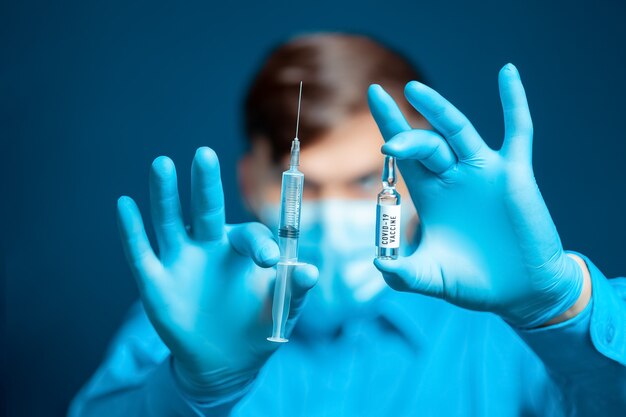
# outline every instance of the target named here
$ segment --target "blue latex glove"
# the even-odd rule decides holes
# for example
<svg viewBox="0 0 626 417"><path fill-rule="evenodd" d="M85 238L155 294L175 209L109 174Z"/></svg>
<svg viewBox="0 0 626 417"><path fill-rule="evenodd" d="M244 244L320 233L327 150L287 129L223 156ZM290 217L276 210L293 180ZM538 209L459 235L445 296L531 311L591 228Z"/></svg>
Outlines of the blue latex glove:
<svg viewBox="0 0 626 417"><path fill-rule="evenodd" d="M168 157L159 157L152 164L150 187L152 217L160 255L155 254L146 235L140 212L131 197L121 197L118 202L118 219L125 253L138 284L147 315L174 358L174 369L180 384L187 393L204 401L217 400L240 393L254 378L261 367L278 345L267 341L272 329L271 309L275 269L271 268L279 260L279 249L270 230L259 222L226 226L223 194L218 158L211 149L204 147L197 150L192 166L191 228L187 232L182 218L174 164ZM288 326L292 328L306 293L317 281L317 269L303 263L294 269L292 307Z"/></svg>
<svg viewBox="0 0 626 417"><path fill-rule="evenodd" d="M564 252L557 231L535 182L531 157L533 127L524 90L517 69L509 63L499 73L499 84L505 122L505 138L501 150L490 149L466 117L443 97L427 86L414 81L407 84L405 94L408 101L432 126L435 130L412 129L391 97L378 84L369 88L370 109L386 141L382 148L383 153L397 157L399 166L421 219L422 237L419 247L411 256L394 261L374 260L390 287L400 290L416 292L438 297L465 308L496 313L512 324L522 328L532 328L543 324L565 312L575 303L581 292L584 274L576 261Z"/></svg>

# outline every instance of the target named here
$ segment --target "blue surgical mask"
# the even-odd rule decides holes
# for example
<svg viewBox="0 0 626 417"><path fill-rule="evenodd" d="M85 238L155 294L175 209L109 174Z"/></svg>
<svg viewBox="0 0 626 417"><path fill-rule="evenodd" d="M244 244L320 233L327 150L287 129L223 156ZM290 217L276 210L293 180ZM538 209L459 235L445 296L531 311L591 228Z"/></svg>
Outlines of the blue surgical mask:
<svg viewBox="0 0 626 417"><path fill-rule="evenodd" d="M318 283L310 293L296 329L309 333L326 333L336 331L346 320L364 313L374 304L377 297L387 287L379 271L372 265L375 254L375 238L376 202L369 200L321 200L312 202L303 202L299 246L299 260L317 266L320 272ZM259 214L260 219L276 233L280 208L276 205L265 205Z"/></svg>

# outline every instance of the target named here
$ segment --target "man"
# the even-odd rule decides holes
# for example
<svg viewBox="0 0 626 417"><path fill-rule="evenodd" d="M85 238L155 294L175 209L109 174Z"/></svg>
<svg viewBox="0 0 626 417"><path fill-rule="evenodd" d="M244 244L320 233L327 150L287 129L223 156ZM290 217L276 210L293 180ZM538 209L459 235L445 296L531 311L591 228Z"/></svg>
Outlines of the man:
<svg viewBox="0 0 626 417"><path fill-rule="evenodd" d="M499 84L505 119L505 140L499 152L490 149L464 115L433 90L419 82L421 76L399 55L363 36L324 34L296 38L272 53L254 81L246 101L246 124L251 146L239 165L241 188L250 209L270 228L276 228L280 188L280 172L284 167L292 134L298 82L304 80L301 168L306 176L301 229L301 259L306 262L294 269L289 343L282 346L266 341L271 329L272 279L279 252L271 231L259 223L226 226L217 155L208 148L198 148L192 164L191 222L187 229L182 218L173 162L164 156L154 160L150 177L152 215L159 249L158 257L148 241L137 205L127 196L117 202L122 242L139 286L143 307L137 305L114 341L106 361L72 404L70 415L222 416L309 415L468 415L483 416L556 415L625 415L626 405L626 280L607 280L587 258L564 250L535 182L531 162L532 124L519 74L510 63L500 71ZM373 262L374 200L380 184L380 132L386 142L381 152L397 157L402 175L404 258ZM383 87L395 95L410 121ZM405 84L405 95L413 110L399 96Z"/></svg>

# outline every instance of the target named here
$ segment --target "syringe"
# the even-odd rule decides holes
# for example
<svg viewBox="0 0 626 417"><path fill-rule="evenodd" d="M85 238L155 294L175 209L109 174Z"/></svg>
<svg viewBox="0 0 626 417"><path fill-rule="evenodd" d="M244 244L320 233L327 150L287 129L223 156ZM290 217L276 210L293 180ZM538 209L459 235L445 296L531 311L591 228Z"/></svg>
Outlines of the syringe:
<svg viewBox="0 0 626 417"><path fill-rule="evenodd" d="M298 246L301 212L301 205L304 179L304 175L298 170L300 151L300 142L298 138L299 121L302 90L302 82L300 82L296 130L296 135L292 142L290 164L289 170L282 173L281 208L278 235L278 241L280 252L280 258L277 268L272 310L273 324L272 335L266 339L273 342L283 343L289 341L285 337L285 328L289 314L291 297L291 277L295 266L298 262Z"/></svg>

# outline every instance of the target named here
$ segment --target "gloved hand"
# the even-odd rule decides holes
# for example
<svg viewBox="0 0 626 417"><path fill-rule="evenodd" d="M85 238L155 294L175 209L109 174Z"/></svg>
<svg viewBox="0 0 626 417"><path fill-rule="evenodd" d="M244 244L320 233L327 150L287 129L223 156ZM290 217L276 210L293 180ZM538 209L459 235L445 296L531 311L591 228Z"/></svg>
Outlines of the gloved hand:
<svg viewBox="0 0 626 417"><path fill-rule="evenodd" d="M426 118L435 130L412 129L391 97L378 84L369 88L370 109L386 141L382 148L383 153L395 156L421 219L422 239L418 248L411 256L397 260L374 260L390 287L400 290L416 292L438 297L465 308L496 313L515 326L526 328L539 326L562 314L574 304L581 293L583 272L574 259L564 253L559 236L534 179L531 157L533 127L524 90L517 69L509 63L499 73L499 84L505 122L505 136L502 148L496 151L489 148L466 117L451 104L431 88L414 81L407 84L405 94L410 104Z"/></svg>
<svg viewBox="0 0 626 417"><path fill-rule="evenodd" d="M150 179L150 192L153 223L159 248L159 256L155 254L146 235L140 213L134 201L128 197L121 197L118 202L118 218L124 249L140 290L140 295L151 323L173 355L175 373L182 387L188 394L203 400L217 400L242 391L254 378L261 367L278 346L266 340L272 329L271 310L275 269L271 268L279 260L279 249L269 229L258 223L225 225L224 200L218 158L210 148L197 149L192 166L191 228L187 232L182 218L174 164L168 157L159 157L153 162ZM310 265L303 264L295 268L292 285L292 307L287 332L292 327L306 293L317 281L317 269Z"/></svg>

